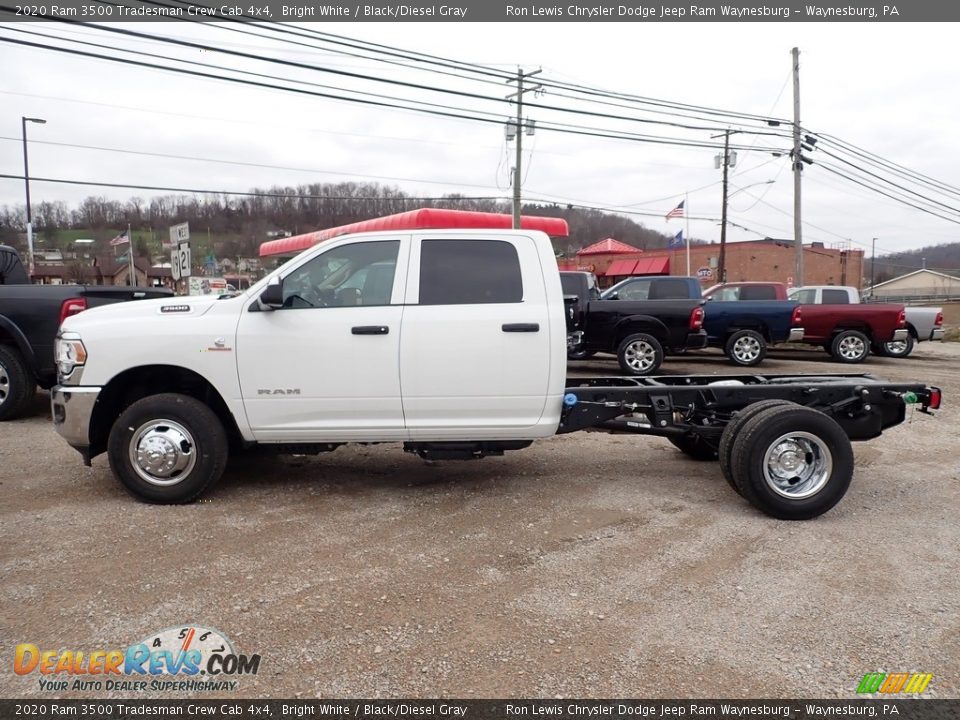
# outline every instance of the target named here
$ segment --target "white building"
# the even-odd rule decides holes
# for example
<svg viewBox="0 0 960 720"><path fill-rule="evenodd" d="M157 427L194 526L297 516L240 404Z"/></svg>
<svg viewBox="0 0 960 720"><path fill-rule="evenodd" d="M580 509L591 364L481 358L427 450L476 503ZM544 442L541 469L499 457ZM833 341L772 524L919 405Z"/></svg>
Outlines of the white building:
<svg viewBox="0 0 960 720"><path fill-rule="evenodd" d="M950 298L960 299L960 277L926 269L920 269L878 284L864 293L876 299L899 299L926 298L940 300Z"/></svg>

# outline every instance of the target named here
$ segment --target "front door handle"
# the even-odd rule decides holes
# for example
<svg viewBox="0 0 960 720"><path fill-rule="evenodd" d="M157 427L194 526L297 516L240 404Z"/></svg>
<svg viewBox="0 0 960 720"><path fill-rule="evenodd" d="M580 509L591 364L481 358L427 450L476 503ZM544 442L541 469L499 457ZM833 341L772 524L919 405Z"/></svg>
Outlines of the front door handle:
<svg viewBox="0 0 960 720"><path fill-rule="evenodd" d="M371 326L355 326L351 328L351 333L354 335L385 335L389 333L389 326L373 325Z"/></svg>
<svg viewBox="0 0 960 720"><path fill-rule="evenodd" d="M539 323L512 323L510 324L502 324L502 332L539 332Z"/></svg>

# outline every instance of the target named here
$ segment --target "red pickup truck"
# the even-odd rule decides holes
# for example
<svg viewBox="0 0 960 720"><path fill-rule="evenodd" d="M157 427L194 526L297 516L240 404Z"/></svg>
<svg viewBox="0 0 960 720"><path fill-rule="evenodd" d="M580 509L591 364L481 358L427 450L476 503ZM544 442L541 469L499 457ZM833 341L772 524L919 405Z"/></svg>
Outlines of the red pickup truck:
<svg viewBox="0 0 960 720"><path fill-rule="evenodd" d="M905 341L908 336L904 306L900 304L877 303L873 304L801 304L799 308L801 319L800 325L804 328L803 342L822 346L836 361L844 363L860 363L868 357L872 346L880 346L885 343ZM703 293L720 300L788 300L787 285L775 282L740 282L716 285Z"/></svg>

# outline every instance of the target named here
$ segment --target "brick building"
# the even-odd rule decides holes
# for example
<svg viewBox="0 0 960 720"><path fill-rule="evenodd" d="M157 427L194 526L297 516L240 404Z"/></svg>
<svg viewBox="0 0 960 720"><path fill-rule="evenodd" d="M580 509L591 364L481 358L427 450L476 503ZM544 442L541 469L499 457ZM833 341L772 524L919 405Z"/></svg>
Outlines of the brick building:
<svg viewBox="0 0 960 720"><path fill-rule="evenodd" d="M561 261L561 269L581 269L595 272L604 288L626 277L637 275L687 275L686 249L662 249L643 251L610 238L582 249L573 260ZM765 240L730 243L726 246L726 273L728 281L773 281L795 284L794 272L795 250L792 241ZM819 242L804 245L804 285L851 285L859 288L862 284L864 251L830 248ZM718 282L719 243L690 245L690 275L699 276L704 287Z"/></svg>

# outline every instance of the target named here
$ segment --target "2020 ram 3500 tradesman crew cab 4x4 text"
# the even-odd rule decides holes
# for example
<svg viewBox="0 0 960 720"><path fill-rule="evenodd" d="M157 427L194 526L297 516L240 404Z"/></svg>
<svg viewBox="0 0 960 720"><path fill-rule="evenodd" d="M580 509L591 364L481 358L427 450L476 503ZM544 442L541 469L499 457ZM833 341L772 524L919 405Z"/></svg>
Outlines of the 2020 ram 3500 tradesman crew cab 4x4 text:
<svg viewBox="0 0 960 720"><path fill-rule="evenodd" d="M475 458L528 446L535 439L590 427L668 437L684 454L718 461L730 485L757 507L778 518L805 519L825 512L843 497L854 471L850 440L869 439L903 420L907 402L918 402L924 410L939 407L940 391L920 384L889 384L867 375L804 378L778 376L566 379L567 328L560 278L549 237L536 231L431 230L344 235L312 247L235 297L154 300L90 310L64 321L56 345L60 384L50 393L55 427L87 460L106 451L115 476L138 498L159 503L187 502L199 496L223 473L229 451L257 445L297 453L332 450L346 442L403 442L406 450L428 458Z"/></svg>

